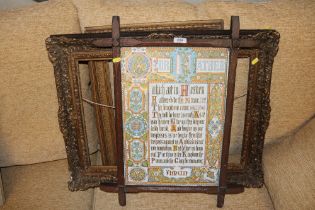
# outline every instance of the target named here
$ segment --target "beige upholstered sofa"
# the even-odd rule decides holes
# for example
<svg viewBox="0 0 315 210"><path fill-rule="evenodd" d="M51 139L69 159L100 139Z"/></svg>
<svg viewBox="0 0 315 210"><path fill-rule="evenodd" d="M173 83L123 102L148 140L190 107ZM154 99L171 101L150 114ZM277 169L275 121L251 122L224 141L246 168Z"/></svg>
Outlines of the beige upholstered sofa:
<svg viewBox="0 0 315 210"><path fill-rule="evenodd" d="M44 41L50 34L79 33L84 31L84 27L91 26L110 25L112 15L120 15L122 24L134 23L194 20L223 19L227 27L231 15L240 15L242 29L271 28L278 30L281 34L280 49L274 64L271 92L271 104L272 110L270 124L266 134L264 158L265 185L259 189L246 189L244 193L236 195L227 195L224 209L315 209L315 126L315 72L314 65L315 45L315 2L311 0L298 1L284 0L271 0L264 3L246 3L205 0L201 1L169 0L51 0L51 1L20 9L0 12L0 143L0 164L2 176L2 185L0 181L0 204L4 195L6 201L0 209L85 209L120 209L116 194L104 193L97 189L80 192L69 192L67 188L68 173L63 139L58 127L57 110L57 100L52 66L48 58ZM199 194L162 194L142 193L140 194L127 194L127 209L215 209L215 196ZM242 109L243 101L236 105L236 111L239 115L235 116L233 132L234 146L241 142ZM237 82L240 94L245 88L246 80L240 78Z"/></svg>

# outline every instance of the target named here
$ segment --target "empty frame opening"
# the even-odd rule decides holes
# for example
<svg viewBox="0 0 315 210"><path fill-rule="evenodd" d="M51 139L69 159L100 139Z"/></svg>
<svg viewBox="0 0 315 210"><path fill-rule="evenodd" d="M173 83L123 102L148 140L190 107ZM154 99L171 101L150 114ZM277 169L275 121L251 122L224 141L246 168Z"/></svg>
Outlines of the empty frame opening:
<svg viewBox="0 0 315 210"><path fill-rule="evenodd" d="M239 58L237 63L235 83L234 103L233 110L233 117L231 131L231 135L229 155L229 163L235 165L241 165L241 160L244 129L245 117L246 110L247 88L248 84L249 62L249 58Z"/></svg>
<svg viewBox="0 0 315 210"><path fill-rule="evenodd" d="M91 162L91 165L116 166L116 149L115 126L115 113L114 96L113 73L112 63L105 60L92 60L88 61L80 61L79 66L80 82L84 117L87 139L87 143L89 150Z"/></svg>

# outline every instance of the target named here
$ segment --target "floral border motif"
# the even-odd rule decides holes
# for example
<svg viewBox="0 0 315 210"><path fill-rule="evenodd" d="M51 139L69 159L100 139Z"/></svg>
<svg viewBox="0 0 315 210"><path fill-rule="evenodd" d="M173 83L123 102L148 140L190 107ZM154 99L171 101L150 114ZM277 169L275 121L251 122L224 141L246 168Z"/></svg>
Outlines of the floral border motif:
<svg viewBox="0 0 315 210"><path fill-rule="evenodd" d="M129 152L125 151L125 178L126 184L153 184L157 185L161 184L188 185L216 185L218 181L219 168L223 135L223 128L225 112L225 97L229 54L227 48L209 48L187 47L182 48L174 47L143 47L141 48L121 48L122 60L122 81L123 103L123 118L125 130L124 135L125 148L129 148ZM220 129L218 129L216 138L212 138L209 134L205 134L205 165L201 167L180 167L181 170L186 170L190 175L189 177L176 179L165 176L162 171L168 167L161 167L151 166L149 162L150 149L148 103L149 92L148 94L149 84L156 84L159 83L190 84L207 84L208 99L207 100L208 113L206 119L206 133L214 116L219 117L218 121ZM134 159L131 145L133 141L127 140L130 138L140 138L139 140L144 142L145 147L145 151L148 151L145 157L139 161ZM210 67L207 71L196 73L196 65L197 59L202 59L205 65L211 64L217 60L226 62L226 64L221 66L224 70L212 72ZM138 68L142 71L143 66L128 65L130 58L145 57L149 63L144 66L148 67L145 74L139 74L137 78L134 73L136 70L131 68ZM140 134L132 132L131 126L131 119L143 118L142 121L147 122L148 126L139 126L148 129ZM142 91L141 103L146 104L144 109L140 111L134 112L132 100L140 102L140 99L130 98L134 95L131 94L134 89ZM136 168L145 170L147 179L138 180L131 177L130 169L135 170ZM136 127L134 131L139 131ZM170 167L170 171L175 167Z"/></svg>

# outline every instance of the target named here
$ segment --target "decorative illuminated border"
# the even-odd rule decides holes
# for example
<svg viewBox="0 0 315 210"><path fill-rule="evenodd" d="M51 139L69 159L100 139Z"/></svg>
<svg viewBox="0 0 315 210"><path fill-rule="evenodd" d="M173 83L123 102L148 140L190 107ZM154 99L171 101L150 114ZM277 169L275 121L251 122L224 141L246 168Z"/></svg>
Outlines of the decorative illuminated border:
<svg viewBox="0 0 315 210"><path fill-rule="evenodd" d="M126 184L132 185L137 184L170 185L217 185L220 165L221 152L225 111L225 105L226 87L228 63L228 50L224 48L201 48L151 47L146 48L122 48L122 77L123 109L125 165L125 170ZM205 162L204 166L198 167L194 166L192 167L186 166L181 168L189 170L190 176L185 178L171 178L163 176L162 169L170 167L164 167L150 166L150 153L149 130L148 91L149 85L155 83L207 84L208 92L207 106L205 150ZM186 65L182 66L178 64L182 58L186 61Z"/></svg>

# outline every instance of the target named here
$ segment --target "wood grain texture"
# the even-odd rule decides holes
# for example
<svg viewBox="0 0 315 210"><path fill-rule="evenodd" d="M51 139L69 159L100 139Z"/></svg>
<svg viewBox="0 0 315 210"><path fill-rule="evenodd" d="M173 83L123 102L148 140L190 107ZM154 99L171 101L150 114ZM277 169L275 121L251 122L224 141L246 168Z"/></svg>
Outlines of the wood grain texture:
<svg viewBox="0 0 315 210"><path fill-rule="evenodd" d="M153 192L168 193L170 192L177 193L200 193L213 194L217 194L218 190L216 186L159 186L137 185L127 185L125 187L125 191L128 193ZM244 192L244 186L241 185L229 184L226 189L226 193L231 194L236 194ZM118 189L117 185L105 184L101 184L100 188L102 191L109 192L118 192L119 189Z"/></svg>
<svg viewBox="0 0 315 210"><path fill-rule="evenodd" d="M224 130L222 147L221 160L220 174L219 181L217 201L217 207L221 208L224 204L224 200L227 189L227 176L228 162L230 141L232 121L233 112L234 96L235 86L236 70L238 54L240 44L239 39L239 34L240 28L239 17L235 16L231 16L231 23L230 30L231 32L232 46L230 49L229 67L228 76L227 92L226 101L226 110L224 124Z"/></svg>
<svg viewBox="0 0 315 210"><path fill-rule="evenodd" d="M100 148L102 163L102 165L107 166L116 166L116 143L115 130L114 119L115 115L114 113L114 109L109 107L102 107L98 105L94 105L96 116L96 122L100 144ZM114 106L113 100L111 83L110 78L111 78L110 74L112 73L109 68L109 64L104 61L88 61L90 77L92 88L92 93L94 102L111 106Z"/></svg>
<svg viewBox="0 0 315 210"><path fill-rule="evenodd" d="M114 76L114 80L115 114L116 135L117 153L117 174L118 194L118 198L120 206L125 206L126 204L125 186L124 167L124 154L123 131L123 125L122 102L122 98L121 75L121 65L120 61L116 62L113 62ZM112 54L113 58L120 58L120 19L118 16L114 16L112 20Z"/></svg>

